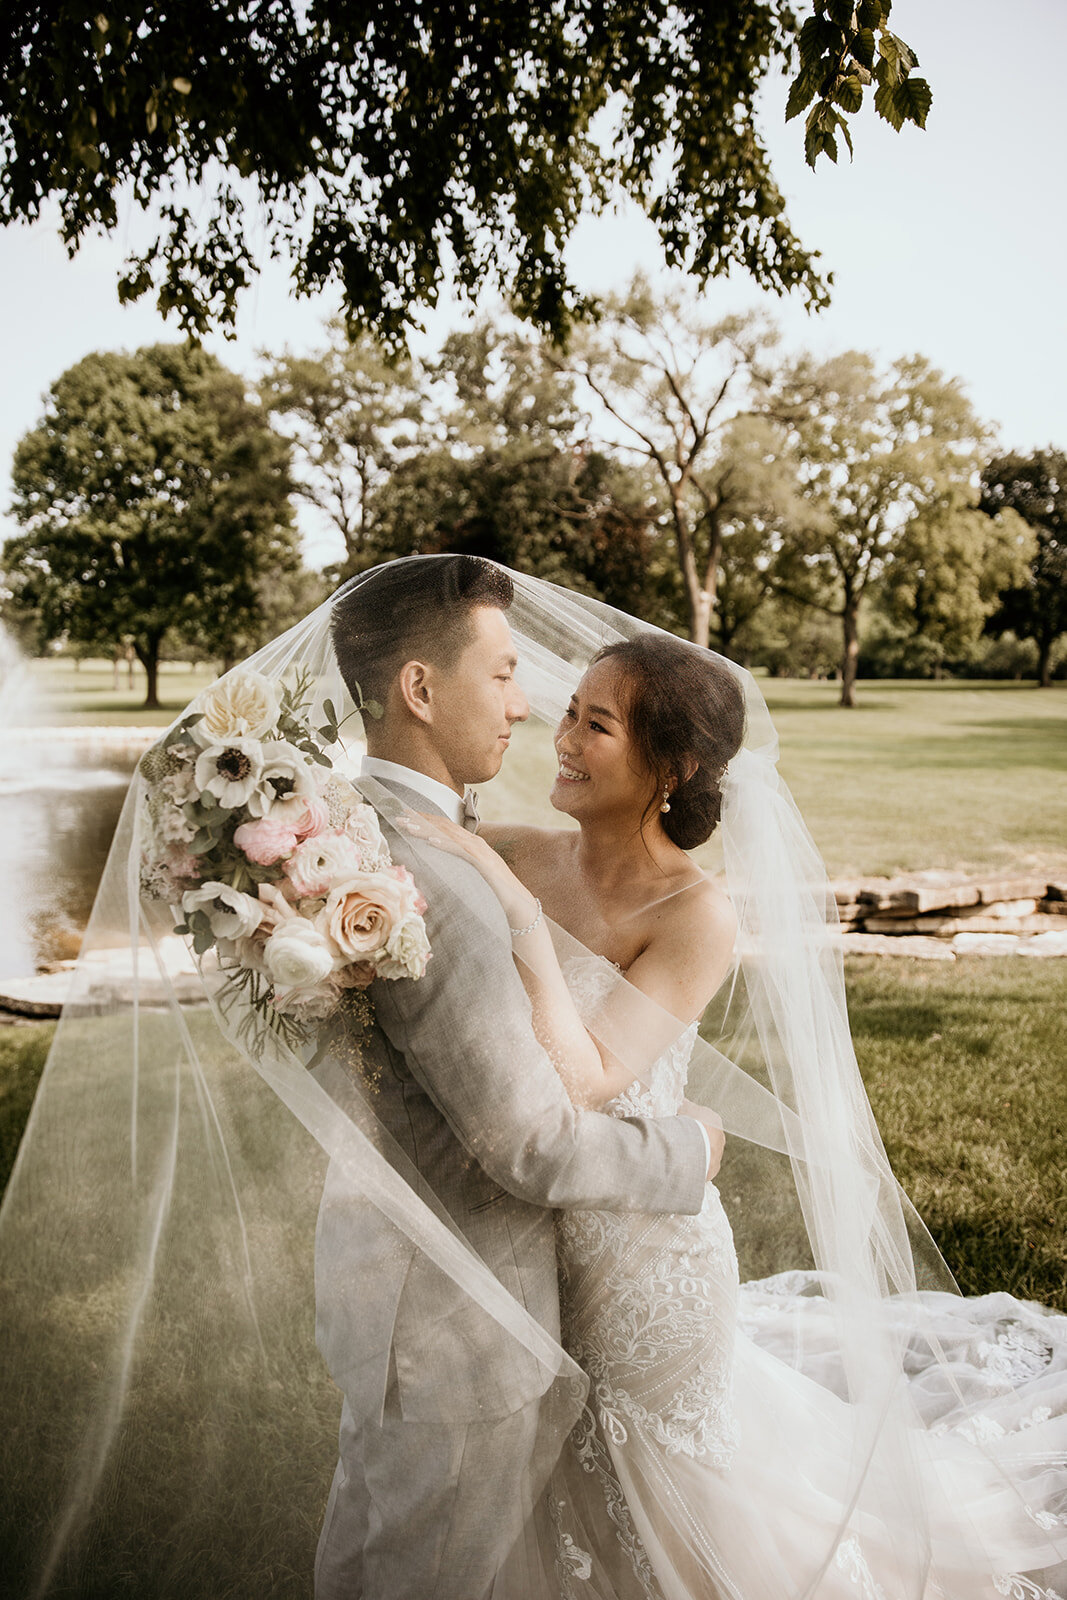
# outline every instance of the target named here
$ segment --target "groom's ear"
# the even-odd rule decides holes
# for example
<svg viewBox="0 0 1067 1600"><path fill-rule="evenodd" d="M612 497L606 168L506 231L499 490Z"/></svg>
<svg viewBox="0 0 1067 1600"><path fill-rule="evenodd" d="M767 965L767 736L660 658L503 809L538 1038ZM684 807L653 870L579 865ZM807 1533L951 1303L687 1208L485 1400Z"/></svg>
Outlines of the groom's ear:
<svg viewBox="0 0 1067 1600"><path fill-rule="evenodd" d="M433 669L425 663L415 660L404 663L396 680L396 689L409 713L422 722L432 722L432 687Z"/></svg>

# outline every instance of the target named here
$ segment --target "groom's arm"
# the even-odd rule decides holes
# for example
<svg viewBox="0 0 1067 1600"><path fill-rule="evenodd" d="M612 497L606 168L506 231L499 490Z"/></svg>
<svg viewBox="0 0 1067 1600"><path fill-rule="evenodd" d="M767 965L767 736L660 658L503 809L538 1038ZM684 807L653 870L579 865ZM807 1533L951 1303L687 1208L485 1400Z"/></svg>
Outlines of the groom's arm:
<svg viewBox="0 0 1067 1600"><path fill-rule="evenodd" d="M377 984L374 991L379 1022L415 1077L483 1170L512 1195L546 1207L697 1213L702 1205L708 1165L706 1137L700 1123L689 1117L620 1119L574 1108L556 1071L532 1030L528 998L512 959L506 919L496 898L473 869L454 858L442 858L443 872L429 883L425 866L412 863L430 904L426 922L434 954L422 979Z"/></svg>

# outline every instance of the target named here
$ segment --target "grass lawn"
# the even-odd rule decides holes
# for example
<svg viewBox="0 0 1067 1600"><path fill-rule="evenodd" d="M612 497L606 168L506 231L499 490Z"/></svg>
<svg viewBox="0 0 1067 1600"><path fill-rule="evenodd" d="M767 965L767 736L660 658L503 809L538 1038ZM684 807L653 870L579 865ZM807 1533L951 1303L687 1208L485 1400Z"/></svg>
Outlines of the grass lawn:
<svg viewBox="0 0 1067 1600"><path fill-rule="evenodd" d="M859 707L846 712L837 706L838 685L764 679L761 684L778 728L782 771L833 875L892 873L931 867L1067 872L1067 684L1040 691L1030 684L882 681L859 684ZM138 666L130 690L123 667L116 692L109 662L48 658L31 663L34 684L45 698L49 720L66 723L165 725L214 675L212 668L165 663L160 674L161 712L143 712L144 676ZM555 767L549 731L539 724L520 730L500 777L483 791L482 813L488 817L559 823L545 801ZM697 857L714 869L718 856L714 842Z"/></svg>
<svg viewBox="0 0 1067 1600"><path fill-rule="evenodd" d="M936 867L984 870L1036 869L1067 873L1067 684L1043 691L1027 685L888 682L860 684L860 706L848 711L836 706L837 685L763 679L761 683L780 737L780 768L833 876L877 874ZM555 769L550 733L542 726L526 726L513 736L513 747L499 778L482 792L482 815L559 825L546 800ZM720 853L715 839L695 855L704 867L715 870Z"/></svg>
<svg viewBox="0 0 1067 1600"><path fill-rule="evenodd" d="M89 1600L151 1593L158 1600L217 1600L247 1592L271 1600L310 1595L310 1574L332 1466L338 1397L312 1352L310 1246L320 1174L307 1159L307 1135L246 1066L221 1062L212 1085L228 1149L240 1169L310 1173L307 1193L284 1181L260 1187L262 1210L244 1216L267 1349L260 1360L250 1339L235 1240L223 1231L204 1250L184 1248L201 1234L204 1190L219 1181L218 1165L206 1160L195 1094L184 1099L182 1147L186 1150L162 1243L169 1265L148 1311L147 1337L158 1358L146 1381L135 1380L120 1448L108 1458L90 1584L75 1591ZM1064 1214L1067 1197L1067 1088L1059 1026L1062 968L1058 962L960 960L955 965L852 957L847 965L851 1014L861 1067L897 1175L925 1218L966 1294L1001 1289L1067 1309ZM5 1288L4 1335L35 1351L34 1439L10 1429L0 1437L0 1461L8 1502L0 1527L10 1580L25 1573L55 1514L79 1425L67 1379L72 1370L104 1368L110 1303L131 1291L120 1274L98 1285L93 1205L48 1207L47 1196L131 1187L124 1161L93 1161L94 1138L118 1155L112 1131L130 1116L122 1069L108 1080L119 1020L74 1022L65 1078L50 1098L63 1127L82 1129L79 1141L52 1140L58 1165L9 1221L28 1228L26 1296L14 1275ZM0 1149L6 1178L53 1029L44 1025L0 1029ZM174 1105L165 1051L155 1048L153 1017L143 1018L143 1106L158 1094ZM59 1249L72 1279L54 1302L43 1295L50 1244ZM26 1412L26 1395L4 1394L4 1363L0 1360L0 1401L8 1418ZM111 1193L105 1211L124 1230L123 1210ZM146 1137L141 1158L150 1177L154 1154ZM96 1052L101 1067L82 1076L81 1064ZM190 1397L207 1394L208 1408L190 1407Z"/></svg>
<svg viewBox="0 0 1067 1600"><path fill-rule="evenodd" d="M1067 869L1067 684L1042 691L1029 684L900 681L860 683L857 708L837 708L838 685L763 680L761 684L779 732L782 772L833 874L888 873L932 867Z"/></svg>
<svg viewBox="0 0 1067 1600"><path fill-rule="evenodd" d="M135 664L131 686L124 663L120 669L116 688L112 662L93 659L77 662L65 657L54 656L34 660L30 663L33 686L43 701L45 715L49 721L62 724L166 726L193 696L215 679L217 672L213 664L194 667L187 663L163 663L160 668L158 690L162 708L154 712L143 710L146 687L145 675L139 664Z"/></svg>
<svg viewBox="0 0 1067 1600"><path fill-rule="evenodd" d="M1067 1077L1063 1063L1062 1012L1064 969L1060 962L964 957L951 964L901 958L849 957L846 966L851 1022L861 1070L895 1173L930 1228L965 1293L977 1294L1000 1288L1067 1309ZM54 1027L46 1024L0 1029L0 1185L5 1185Z"/></svg>

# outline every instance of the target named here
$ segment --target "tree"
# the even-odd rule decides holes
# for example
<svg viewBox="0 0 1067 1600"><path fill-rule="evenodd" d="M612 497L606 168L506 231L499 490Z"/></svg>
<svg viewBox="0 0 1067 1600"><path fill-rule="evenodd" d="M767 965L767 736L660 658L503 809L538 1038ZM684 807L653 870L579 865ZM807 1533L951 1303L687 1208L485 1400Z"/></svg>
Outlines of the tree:
<svg viewBox="0 0 1067 1600"><path fill-rule="evenodd" d="M765 362L775 337L762 322L752 316L732 316L715 322L700 314L682 287L675 286L656 299L646 279L639 274L625 293L607 298L596 327L576 333L568 352L554 356L558 368L581 378L604 416L604 426L657 477L667 512L684 593L691 640L708 645L724 539L734 519L751 509L753 489L749 473L738 470L739 457L720 447L724 428L770 390L771 373Z"/></svg>
<svg viewBox="0 0 1067 1600"><path fill-rule="evenodd" d="M260 387L267 408L281 422L295 449L294 487L297 493L326 517L343 539L345 552L339 575L347 577L374 563L373 494L401 458L411 428L421 417L425 400L409 360L391 358L374 340L360 335L349 345L341 325L333 322L329 347L314 356L298 357L287 353L270 367Z"/></svg>
<svg viewBox="0 0 1067 1600"><path fill-rule="evenodd" d="M246 395L241 381L201 348L189 344L152 346L131 354L92 354L61 375L46 397L43 419L18 445L13 464L14 514L26 531L4 546L5 577L19 604L35 608L42 640L63 637L109 649L121 639L130 639L147 675L146 709L158 707L157 674L161 647L167 635L229 657L243 630L254 630L262 615L261 581L266 573L291 573L299 564L288 496L287 445L271 430L261 407Z"/></svg>
<svg viewBox="0 0 1067 1600"><path fill-rule="evenodd" d="M992 460L982 473L981 509L998 516L1011 509L1024 519L1034 533L1036 544L1028 572L1016 583L1005 587L998 607L988 623L988 631L999 636L1010 630L1020 638L1033 640L1038 650L1038 677L1041 687L1051 686L1051 654L1057 639L1067 631L1067 455L1050 449L1025 456L1010 453Z"/></svg>
<svg viewBox="0 0 1067 1600"><path fill-rule="evenodd" d="M889 28L890 0L815 0L802 28L790 1L605 0L600 5L506 6L481 0L384 6L369 0L257 0L114 3L100 9L77 0L29 0L12 10L0 35L0 222L33 220L53 200L71 253L94 231L116 229L120 192L159 217L155 238L126 264L118 291L125 301L154 290L159 308L193 333L233 321L238 293L254 273L256 248L289 257L300 293L340 286L347 325L396 345L449 279L471 297L495 283L520 312L560 338L582 303L564 263L567 240L581 212L627 194L652 217L670 263L706 279L739 266L765 288L825 302L828 284L788 223L753 109L761 86L774 72L794 71L788 115L810 108L804 134L807 159L837 158L837 142L872 84L875 112L894 125L925 122L931 95L912 52Z"/></svg>
<svg viewBox="0 0 1067 1600"><path fill-rule="evenodd" d="M881 375L869 355L853 351L819 364L803 357L783 378L776 407L795 466L799 493L798 510L783 543L777 583L782 593L840 619L842 631L841 706L854 706L859 646L859 620L861 603L875 592L896 549L902 549L918 518L929 536L938 527L937 518L950 504L962 509L973 494L985 432L957 380L945 378L919 356L899 361Z"/></svg>
<svg viewBox="0 0 1067 1600"><path fill-rule="evenodd" d="M943 493L918 510L897 536L888 553L878 599L881 610L901 631L904 639L920 646L936 678L947 659L963 656L980 637L985 624L998 608L1000 592L1023 582L1036 544L1027 524L1008 507L993 517L977 510L977 492L971 484L951 483Z"/></svg>
<svg viewBox="0 0 1067 1600"><path fill-rule="evenodd" d="M554 369L542 345L519 332L484 320L471 329L450 335L427 375L436 393L436 410L427 401L421 444L374 494L375 558L447 551L481 555L644 614L650 600L650 563L659 507L647 481L587 441L569 382Z"/></svg>

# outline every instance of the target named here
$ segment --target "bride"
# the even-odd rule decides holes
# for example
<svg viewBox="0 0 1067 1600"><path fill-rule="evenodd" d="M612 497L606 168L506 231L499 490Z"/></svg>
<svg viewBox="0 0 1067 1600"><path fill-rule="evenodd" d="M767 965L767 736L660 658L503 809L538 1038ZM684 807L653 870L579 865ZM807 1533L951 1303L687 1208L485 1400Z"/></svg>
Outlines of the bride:
<svg viewBox="0 0 1067 1600"><path fill-rule="evenodd" d="M971 1302L930 1291L924 1298L929 1356L915 1340L906 1376L919 1427L898 1465L915 1476L926 1527L926 1567L921 1590L908 1587L906 1538L890 1516L868 1515L845 1537L851 1440L847 1403L831 1370L833 1330L815 1273L794 1272L740 1285L732 1230L715 1184L709 1182L703 1207L693 1218L561 1211L557 1224L565 1347L591 1378L591 1395L548 1490L561 1600L726 1600L775 1600L799 1595L886 1600L901 1594L1058 1600L1067 1579L1063 1467L1063 1389L1053 1381L1067 1360L1067 1319L995 1295ZM549 802L579 828L563 830L484 823L476 836L440 818L418 817L407 828L476 865L505 908L537 1030L575 1103L621 1115L674 1115L682 1105L699 1019L733 965L737 920L727 895L685 853L708 839L718 825L730 766L744 735L744 699L735 674L714 656L650 632L603 648L578 684L554 734L558 767ZM613 971L687 1025L642 1082L586 1029L574 1001L594 1002ZM1020 1435L1032 1460L1056 1471L1042 1487L1047 1500L1024 1508L995 1460L974 1460L973 1444L1005 1441L1005 1459L1020 1460ZM579 941L587 953L557 959L545 917ZM933 1327L953 1366L949 1386L934 1355ZM1007 1570L1012 1557L1030 1563L1029 1572Z"/></svg>
<svg viewBox="0 0 1067 1600"><path fill-rule="evenodd" d="M481 840L389 805L345 765L343 735L376 705L349 696L331 643L334 598L215 686L164 734L132 786L0 1219L0 1462L7 1500L5 1576L16 1594L290 1597L307 1591L335 1455L336 1398L315 1345L314 1233L327 1165L338 1168L389 1251L433 1282L457 1337L465 1330L542 1397L521 1505L482 1508L499 1547L493 1600L1049 1600L1067 1596L1067 1323L1002 1295L964 1301L886 1162L851 1049L834 906L822 863L776 771L776 738L757 685L744 670L583 596L513 572L509 620L524 696L558 741L552 803L577 829L493 828ZM536 1029L575 1104L647 1124L689 1100L719 1116L725 1139L721 1170L695 1217L572 1211L558 1226L563 1333L529 1313L522 1275L498 1279L391 1136L360 1039L376 1024L353 960L339 1001L325 939L293 906L319 907L325 858L297 836L315 827L328 839L349 828L415 931L390 980L418 982L420 896L440 915L456 882L468 882L461 955L475 993L488 940L521 973ZM350 1368L388 1358L393 1329L374 1320L375 1284L359 1273L341 1285L353 1309ZM711 835L721 842L724 886L706 879L687 853ZM313 1064L330 1047L345 1094L329 1094ZM491 1043L505 1051L527 1036L498 1018ZM484 1223L506 1234L511 1224L487 1191ZM444 1368L428 1340L424 1394ZM272 983L262 969L267 933L279 959ZM287 863L298 855L310 874L299 894Z"/></svg>

